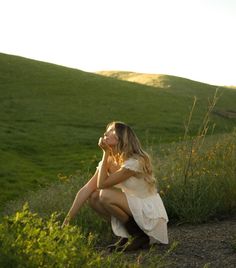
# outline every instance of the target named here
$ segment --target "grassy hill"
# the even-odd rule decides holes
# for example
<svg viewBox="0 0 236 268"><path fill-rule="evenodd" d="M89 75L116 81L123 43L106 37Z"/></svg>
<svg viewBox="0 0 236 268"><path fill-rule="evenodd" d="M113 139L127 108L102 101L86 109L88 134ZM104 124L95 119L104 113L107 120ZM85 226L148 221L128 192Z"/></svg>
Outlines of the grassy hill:
<svg viewBox="0 0 236 268"><path fill-rule="evenodd" d="M159 74L154 74L140 73L124 71L99 71L101 72L97 72L97 74L122 80L127 81L138 83L150 86L161 88L169 88L175 86L176 89L181 89L189 87L191 88L195 88L198 86L203 87L204 83L199 82L184 78L174 76Z"/></svg>
<svg viewBox="0 0 236 268"><path fill-rule="evenodd" d="M93 169L101 155L97 145L98 138L103 133L105 125L112 120L120 120L131 124L144 144L149 140L155 145L166 143L179 139L184 134L184 123L188 115L194 96L198 97L198 104L193 116L192 133L196 132L198 126L207 107L208 99L212 97L215 91L215 86L205 84L171 76L162 76L163 81L168 81L167 87L160 86L156 87L125 81L112 77L89 73L78 70L10 55L0 54L0 148L1 152L0 161L0 207L8 200L18 197L29 189L34 189L56 180L58 173L69 175L78 170L86 170ZM236 90L221 88L223 94L218 103L216 109L220 111L236 111ZM216 124L215 133L222 133L231 131L236 122L235 118L228 118L219 113L212 115L212 119Z"/></svg>

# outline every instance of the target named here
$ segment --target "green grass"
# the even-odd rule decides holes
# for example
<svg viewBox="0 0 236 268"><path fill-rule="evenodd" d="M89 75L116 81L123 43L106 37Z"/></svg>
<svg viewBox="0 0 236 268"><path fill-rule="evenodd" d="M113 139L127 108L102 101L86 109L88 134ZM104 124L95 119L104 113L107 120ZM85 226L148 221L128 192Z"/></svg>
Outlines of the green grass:
<svg viewBox="0 0 236 268"><path fill-rule="evenodd" d="M209 219L216 218L220 219L235 214L236 202L236 185L235 176L236 144L235 133L223 134L205 138L202 145L202 140L195 138L165 146L161 145L157 150L153 148L149 148L153 161L155 174L158 184L158 189L166 207L171 222L181 222L198 223L207 222ZM30 192L17 201L14 200L7 203L3 211L3 215L10 215L15 213L20 210L25 202L28 202L33 212L39 213L41 217L47 218L56 211L61 214L61 223L68 211L78 191L88 180L92 176L91 172L80 171L69 176L59 176L56 182L52 183L47 187L39 190ZM111 240L111 235L104 226L103 221L90 209L85 206L81 210L74 223L80 226L86 234L93 229L101 236L103 242Z"/></svg>
<svg viewBox="0 0 236 268"><path fill-rule="evenodd" d="M199 127L198 134L193 137L188 136L191 129L191 120L196 106L196 102L194 102L191 110L186 128L184 137L181 141L157 146L150 144L146 147L152 157L154 170L157 180L159 193L161 194L167 209L169 217L171 221L198 223L205 222L214 217L220 218L226 216L232 215L236 207L236 189L235 172L236 150L236 129L230 133L206 136L211 124L210 119L211 111L215 107L217 100L217 95L216 93ZM6 205L3 214L11 214L19 211L25 202L29 202L31 208L43 217L48 217L55 211L61 213L63 220L72 203L77 191L85 184L92 175L91 170L86 172L84 170L69 176L59 174L57 182L39 191L34 191L22 198L17 202L13 200ZM90 228L86 232L93 229L100 233L104 232L103 225L99 224L101 221L85 208L81 211L77 222L81 227L85 226ZM108 232L101 237L104 239Z"/></svg>
<svg viewBox="0 0 236 268"><path fill-rule="evenodd" d="M103 133L105 125L112 120L118 120L125 121L133 127L144 145L151 141L154 146L178 140L184 134L184 125L193 100L193 96L197 96L198 102L192 120L191 136L195 133L207 107L208 99L212 97L215 91L215 86L204 84L181 78L167 76L163 77L168 80L169 88L152 87L129 82L42 62L4 54L0 54L0 102L1 106L0 115L0 181L1 185L0 194L0 210L8 200L15 199L24 195L27 190L35 190L56 181L58 173L69 175L79 170L87 171L94 169L101 155L100 151L97 147L98 138ZM215 109L230 110L235 110L236 96L235 90L221 88L222 95ZM221 133L230 132L235 124L236 120L222 117L212 114L211 118L216 124L215 133Z"/></svg>
<svg viewBox="0 0 236 268"><path fill-rule="evenodd" d="M68 267L76 267L80 264L96 267L110 267L111 263L116 263L116 267L168 267L168 256L178 244L175 240L163 253L154 248L146 252L142 252L138 255L116 254L107 254L104 247L114 239L110 226L85 205L71 223L71 227L62 230L59 228L78 190L90 177L92 173L81 172L68 177L62 175L57 181L46 188L29 193L19 201L12 201L7 204L4 212L5 218L1 220L0 229L0 264L4 267L22 265L26 267L50 267L54 261L60 267L67 263ZM202 138L187 139L183 142L175 143L160 149L162 154L152 150L152 156L154 160L155 173L158 180L159 190L167 210L171 222L177 221L181 223L185 222L196 223L207 222L211 217L219 219L223 216L229 216L235 213L236 203L235 165L236 155L236 145L235 132L228 134L222 134L215 136L205 137L202 144ZM22 205L28 201L31 212L25 207L22 212ZM235 249L235 240L232 240L232 248Z"/></svg>
<svg viewBox="0 0 236 268"><path fill-rule="evenodd" d="M8 202L3 212L5 216L0 225L0 264L4 267L22 265L26 267L50 267L54 262L60 267L66 263L68 267L76 267L82 265L97 267L110 267L115 262L117 267L156 267L168 267L168 256L178 244L175 240L164 252L160 253L154 248L146 252L142 252L138 255L132 255L120 253L107 254L104 247L114 239L110 226L85 205L81 210L68 228L61 230L60 226L68 211L78 190L88 179L92 174L88 172L82 171L70 176L59 175L57 182L51 183L48 187L26 194L21 200ZM205 222L212 218L220 219L221 217L230 216L235 212L236 189L235 172L236 150L236 130L231 133L205 136L209 125L208 120L213 103L199 128L200 132L195 137L189 137L187 130L185 138L181 141L158 146L159 148L151 146L148 149L153 159L156 177L158 181L158 188L167 210L170 222L178 221L178 223L188 222L193 223ZM27 207L21 210L25 202L29 203L30 209L38 214L32 214ZM233 239L231 247L235 248L235 243ZM186 128L190 130L191 122Z"/></svg>

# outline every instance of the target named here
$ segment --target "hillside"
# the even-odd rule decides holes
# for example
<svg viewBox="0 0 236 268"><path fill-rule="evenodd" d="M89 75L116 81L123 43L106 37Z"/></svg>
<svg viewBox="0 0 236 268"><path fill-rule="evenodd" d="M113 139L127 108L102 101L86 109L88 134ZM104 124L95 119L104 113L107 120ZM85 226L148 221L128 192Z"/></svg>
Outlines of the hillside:
<svg viewBox="0 0 236 268"><path fill-rule="evenodd" d="M168 75L158 74L154 74L140 73L124 71L101 71L96 73L107 77L112 77L121 80L133 82L138 83L145 85L161 88L163 89L173 87L180 87L185 88L189 86L192 88L194 85L194 87L198 86L202 87L203 86L207 86L207 84L180 77Z"/></svg>
<svg viewBox="0 0 236 268"><path fill-rule="evenodd" d="M215 92L214 86L177 78L171 76L167 87L153 87L107 77L61 66L10 55L0 54L0 123L0 148L1 152L0 163L0 181L1 185L0 196L0 206L9 199L14 199L29 189L34 189L56 180L58 173L69 175L79 170L88 169L93 170L100 156L100 152L97 148L97 140L104 130L105 125L111 120L121 120L131 124L144 144L151 141L154 145L165 142L167 143L176 140L183 135L184 125L195 94L199 99L196 111L193 116L192 133L196 131L206 108L209 99ZM221 88L223 94L216 108L221 111L228 110L235 111L236 95L235 90ZM215 133L230 132L235 125L235 118L228 118L215 114L211 118L216 124Z"/></svg>
<svg viewBox="0 0 236 268"><path fill-rule="evenodd" d="M185 78L175 76L159 74L154 74L140 73L124 71L101 71L96 73L104 76L114 78L120 80L127 81L157 88L162 90L167 89L172 89L179 94L192 94L199 97L203 89L209 87L210 85L201 82L195 81ZM233 108L226 108L226 106L223 108L216 108L213 113L226 118L236 118L236 105L233 105ZM234 86L223 87L215 86L215 88L228 89L234 90L236 87Z"/></svg>

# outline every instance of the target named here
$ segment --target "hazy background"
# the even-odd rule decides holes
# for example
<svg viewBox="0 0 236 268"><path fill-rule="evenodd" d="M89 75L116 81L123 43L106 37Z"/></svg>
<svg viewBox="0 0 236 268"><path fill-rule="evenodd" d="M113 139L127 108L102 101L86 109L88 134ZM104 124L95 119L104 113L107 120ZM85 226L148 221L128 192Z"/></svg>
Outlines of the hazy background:
<svg viewBox="0 0 236 268"><path fill-rule="evenodd" d="M236 1L232 0L116 0L88 0L84 1L78 0L9 0L0 2L1 15L0 19L1 31L0 52L18 55L76 68L87 71L114 70L123 70L150 73L169 74L188 78L206 83L222 85L236 85L236 77L233 65L236 61L235 49L236 45L235 31L236 21Z"/></svg>

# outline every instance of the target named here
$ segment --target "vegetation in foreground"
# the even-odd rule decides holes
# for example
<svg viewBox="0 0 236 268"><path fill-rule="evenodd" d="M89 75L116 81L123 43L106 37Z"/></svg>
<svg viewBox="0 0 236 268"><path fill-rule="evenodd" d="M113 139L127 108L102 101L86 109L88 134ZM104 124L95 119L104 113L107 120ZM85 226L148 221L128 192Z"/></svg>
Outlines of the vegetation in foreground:
<svg viewBox="0 0 236 268"><path fill-rule="evenodd" d="M5 217L3 221L0 225L0 263L1 267L36 267L41 267L48 268L55 267L59 268L72 267L140 267L143 261L150 267L162 267L166 263L165 259L175 245L173 245L163 256L159 256L148 258L148 254L150 254L152 250L148 253L140 253L136 258L130 259L121 252L115 252L111 254L107 254L104 250L96 249L95 244L95 239L94 234L84 235L79 226L67 226L62 229L55 213L51 215L48 220L44 220L37 215L30 212L27 203L21 211L12 216Z"/></svg>

